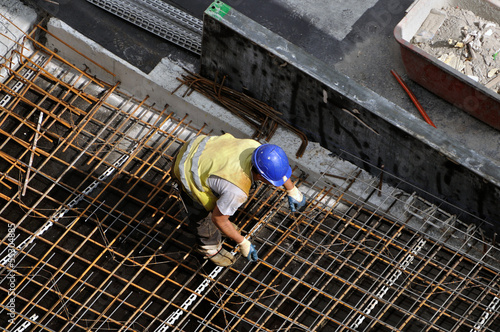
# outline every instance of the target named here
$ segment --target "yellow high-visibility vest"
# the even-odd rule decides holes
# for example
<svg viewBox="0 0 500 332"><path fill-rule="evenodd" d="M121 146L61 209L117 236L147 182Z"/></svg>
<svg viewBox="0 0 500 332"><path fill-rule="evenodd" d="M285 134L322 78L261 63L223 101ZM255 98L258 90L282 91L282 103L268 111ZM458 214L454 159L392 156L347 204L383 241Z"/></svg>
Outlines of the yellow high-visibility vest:
<svg viewBox="0 0 500 332"><path fill-rule="evenodd" d="M254 151L261 144L253 139L239 139L235 138L230 134L223 134L225 135L212 137L201 135L187 142L181 148L175 162L174 169L175 176L180 180L184 189L192 198L200 203L208 211L212 211L215 207L217 198L208 186L207 181L208 177L212 175L217 176L232 183L241 189L248 195L252 184L251 173L251 158Z"/></svg>

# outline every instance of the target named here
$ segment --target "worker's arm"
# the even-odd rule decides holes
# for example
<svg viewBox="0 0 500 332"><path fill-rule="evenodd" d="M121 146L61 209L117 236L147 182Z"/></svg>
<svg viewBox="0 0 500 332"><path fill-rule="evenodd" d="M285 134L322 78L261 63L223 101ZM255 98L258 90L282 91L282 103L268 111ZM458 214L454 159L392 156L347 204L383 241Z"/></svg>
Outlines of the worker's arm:
<svg viewBox="0 0 500 332"><path fill-rule="evenodd" d="M243 242L244 238L234 227L229 220L229 216L222 214L217 206L216 206L212 212L212 220L218 229L227 237L238 243Z"/></svg>
<svg viewBox="0 0 500 332"><path fill-rule="evenodd" d="M243 256L248 258L248 260L252 261L256 261L258 258L257 251L251 242L242 236L234 227L229 220L229 216L222 214L217 206L216 206L212 212L212 220L216 226L224 234L229 238L236 242L240 247L240 251Z"/></svg>

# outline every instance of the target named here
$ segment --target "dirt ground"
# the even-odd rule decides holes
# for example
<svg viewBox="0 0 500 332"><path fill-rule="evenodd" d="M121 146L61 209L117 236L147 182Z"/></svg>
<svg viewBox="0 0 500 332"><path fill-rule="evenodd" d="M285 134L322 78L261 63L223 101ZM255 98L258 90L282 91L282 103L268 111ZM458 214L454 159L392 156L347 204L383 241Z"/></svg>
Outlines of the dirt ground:
<svg viewBox="0 0 500 332"><path fill-rule="evenodd" d="M412 40L413 43L425 51L474 80L500 93L500 28L498 23L488 21L476 15L471 11L456 7L447 7L439 10L433 9L422 26Z"/></svg>

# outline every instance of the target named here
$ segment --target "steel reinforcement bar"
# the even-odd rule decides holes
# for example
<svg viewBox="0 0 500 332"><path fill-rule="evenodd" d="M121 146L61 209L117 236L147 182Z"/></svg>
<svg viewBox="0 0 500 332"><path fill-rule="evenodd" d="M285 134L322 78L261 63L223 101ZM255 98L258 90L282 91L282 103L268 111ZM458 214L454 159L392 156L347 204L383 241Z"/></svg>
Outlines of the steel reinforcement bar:
<svg viewBox="0 0 500 332"><path fill-rule="evenodd" d="M285 191L259 183L233 220L245 235L252 231L252 240L258 248L260 260L252 264L240 258L234 265L214 273L214 266L193 250L195 240L187 228L184 209L169 172L173 156L186 139L209 131L204 128L192 128L188 116L179 119L167 105L161 109L121 92L118 85L111 85L90 76L44 48L29 55L20 53L22 63L0 87L0 239L0 327L13 331L106 331L217 331L221 330L256 331L494 331L500 324L499 251L496 243L487 240L475 226L462 224L457 216L451 216L420 198L384 184L381 179L392 175L381 172L380 179L373 179L357 169L334 163L326 166L322 177L313 183L293 178L309 199L304 211L291 213L286 209ZM233 243L225 243L228 250L234 250Z"/></svg>

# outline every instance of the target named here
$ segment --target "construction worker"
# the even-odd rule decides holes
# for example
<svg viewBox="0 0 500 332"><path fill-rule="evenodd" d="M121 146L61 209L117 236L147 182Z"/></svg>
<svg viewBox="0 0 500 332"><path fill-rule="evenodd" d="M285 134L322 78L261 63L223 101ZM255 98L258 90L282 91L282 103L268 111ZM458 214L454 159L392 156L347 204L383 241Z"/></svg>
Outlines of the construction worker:
<svg viewBox="0 0 500 332"><path fill-rule="evenodd" d="M217 265L222 266L228 266L234 263L235 257L222 247L221 232L228 238L238 244L241 254L252 262L258 259L256 248L250 241L242 236L229 219L248 198L253 181L259 180L277 186L284 186L287 191L289 206L293 212L305 205L306 199L290 179L292 171L285 153L279 146L268 144L263 145L252 139L238 139L229 134L225 134L221 136L198 136L185 143L179 151L173 167L174 175L181 185L181 197L187 209L189 224L196 236L198 243L197 250Z"/></svg>

